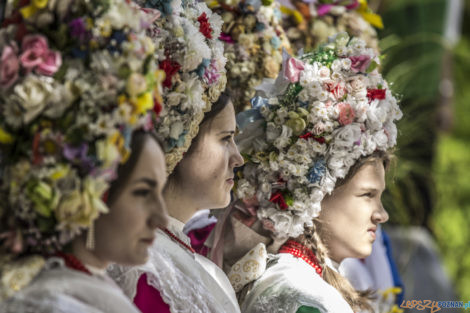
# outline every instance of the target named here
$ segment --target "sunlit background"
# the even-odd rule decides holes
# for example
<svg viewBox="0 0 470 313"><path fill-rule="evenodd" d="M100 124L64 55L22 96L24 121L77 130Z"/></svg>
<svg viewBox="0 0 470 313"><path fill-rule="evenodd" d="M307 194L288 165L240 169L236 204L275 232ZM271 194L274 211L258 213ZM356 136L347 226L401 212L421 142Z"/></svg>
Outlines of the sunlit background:
<svg viewBox="0 0 470 313"><path fill-rule="evenodd" d="M372 8L382 16L385 27L379 33L381 40L381 49L385 56L383 63L387 79L393 83L393 90L402 96L401 106L404 112L404 119L400 122L396 166L390 177L388 192L384 197L384 203L390 215L390 221L386 229L392 239L394 256L406 287L405 299L453 300L470 301L470 49L470 0L377 0L369 2Z"/></svg>

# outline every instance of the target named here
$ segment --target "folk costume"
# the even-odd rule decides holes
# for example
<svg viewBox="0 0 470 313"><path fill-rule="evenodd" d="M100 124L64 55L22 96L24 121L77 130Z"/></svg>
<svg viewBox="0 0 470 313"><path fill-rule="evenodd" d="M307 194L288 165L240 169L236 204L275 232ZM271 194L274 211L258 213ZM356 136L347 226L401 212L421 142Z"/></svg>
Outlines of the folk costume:
<svg viewBox="0 0 470 313"><path fill-rule="evenodd" d="M123 0L97 1L68 0L64 1L18 1L9 10L0 32L0 48L2 52L0 82L1 105L0 132L1 197L3 201L0 207L1 245L0 269L1 273L0 293L4 301L0 305L0 312L139 312L133 304L107 275L105 271L80 262L74 255L66 253L67 245L78 235L86 233L87 249L94 249L94 222L102 214L107 214L106 192L116 175L119 164L124 163L130 155L130 141L135 130L152 130L161 104L161 81L164 75L152 58L155 46L146 34L149 16L136 5Z"/></svg>
<svg viewBox="0 0 470 313"><path fill-rule="evenodd" d="M237 139L240 150L248 159L238 176L236 197L257 208L253 211L265 230L269 230L272 237L280 240L297 237L304 233L304 225L311 225L320 212L322 199L333 191L337 180L345 177L351 167L360 157L370 155L378 150L385 151L395 146L397 131L394 121L400 119L402 114L390 89L378 70L379 60L373 49L367 47L363 40L349 37L346 33L340 33L314 52L305 54L297 58L285 56L283 69L273 85L266 84L259 90L265 94L252 100L253 109L240 113L236 119L242 131ZM250 273L255 280L246 279L242 285L238 284L241 268L257 254L251 251L228 271L229 278L239 292L243 312L352 312L347 301L330 301L342 297L334 287L327 288L320 277L326 266L337 271L338 265L327 259L323 265L311 251L291 239L282 245L277 254L270 255L266 258L256 258L257 268L267 268L257 273ZM313 277L306 276L309 271ZM309 285L319 287L312 289Z"/></svg>
<svg viewBox="0 0 470 313"><path fill-rule="evenodd" d="M148 10L158 10L163 16L154 20L153 25L157 30L151 32L153 38L159 43L155 55L166 74L163 92L165 107L161 113L161 120L155 129L164 143L164 149L167 165L167 174L171 174L189 148L193 139L198 133L200 124L206 112L210 110L213 102L218 99L226 84L225 61L223 54L223 44L219 39L223 22L220 16L209 9L206 4L193 1L171 1L165 2L137 1ZM157 231L156 239L151 249L149 261L144 265L131 268L118 266L112 266L109 270L110 274L143 313L160 312L217 312L238 313L239 308L234 291L224 272L208 259L197 254L190 245L190 240L183 232L184 223L172 217L167 229Z"/></svg>

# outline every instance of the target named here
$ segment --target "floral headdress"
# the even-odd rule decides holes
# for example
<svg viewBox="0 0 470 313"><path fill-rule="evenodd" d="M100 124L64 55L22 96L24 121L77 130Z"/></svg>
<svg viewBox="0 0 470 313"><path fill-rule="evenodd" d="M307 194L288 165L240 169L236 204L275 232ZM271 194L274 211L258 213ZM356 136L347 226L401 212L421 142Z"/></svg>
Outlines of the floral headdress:
<svg viewBox="0 0 470 313"><path fill-rule="evenodd" d="M109 210L102 199L111 181L115 179L117 167L128 159L132 132L138 128L153 129L154 109L164 75L153 60L154 44L145 34L149 17L136 5L123 0L89 1L82 0L46 1L18 1L0 30L0 109L2 113L0 119L0 198L0 251L11 254L30 253L48 254L59 250L75 236L86 229L91 229L95 218Z"/></svg>
<svg viewBox="0 0 470 313"><path fill-rule="evenodd" d="M224 22L220 39L225 42L225 56L227 60L227 90L234 104L236 112L242 111L250 106L250 100L255 94L255 87L261 83L264 78L275 78L279 72L282 61L282 48L290 50L290 45L281 26L281 13L279 9L279 4L271 0L206 0L209 6L222 16Z"/></svg>
<svg viewBox="0 0 470 313"><path fill-rule="evenodd" d="M396 144L397 131L394 121L400 119L402 114L388 85L377 69L379 59L371 48L366 48L364 41L356 38L350 39L346 33L342 33L314 53L305 54L298 59L286 56L283 69L274 85L263 86L266 97L255 97L252 101L253 109L241 113L236 117L242 131L237 139L240 150L245 157L246 163L237 180L236 194L239 199L253 199L259 202L258 217L278 238L289 236L296 237L304 231L304 224L311 225L312 219L318 216L324 196L332 192L338 179L344 178L353 164L362 156L370 155L377 150L386 151Z"/></svg>
<svg viewBox="0 0 470 313"><path fill-rule="evenodd" d="M192 0L182 2L178 0L145 0L137 2L148 8L157 9L162 13L162 17L155 20L153 25L155 29L150 32L151 37L158 42L156 54L161 68L166 72L166 78L164 82L163 96L165 107L161 114L161 120L157 126L157 131L165 143L165 150L167 169L169 175L188 149L192 140L197 134L205 112L210 110L213 102L218 99L226 84L225 67L226 60L223 54L223 43L218 40L223 22L219 15L212 12L205 4Z"/></svg>
<svg viewBox="0 0 470 313"><path fill-rule="evenodd" d="M340 32L346 32L350 35L364 40L368 46L378 51L378 44L377 33L373 27L383 28L381 17L373 12L368 6L367 0L318 0L314 1L298 0L289 0L280 8L284 14L283 21L283 26L294 50L299 51L302 49L306 52L316 48L322 43L327 41L328 37L332 36Z"/></svg>

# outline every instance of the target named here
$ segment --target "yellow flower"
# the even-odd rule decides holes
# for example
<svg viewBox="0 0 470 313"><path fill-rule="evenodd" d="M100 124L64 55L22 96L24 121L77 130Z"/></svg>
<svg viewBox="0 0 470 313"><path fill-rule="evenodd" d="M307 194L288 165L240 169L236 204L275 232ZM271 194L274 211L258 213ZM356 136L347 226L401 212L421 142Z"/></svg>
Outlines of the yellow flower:
<svg viewBox="0 0 470 313"><path fill-rule="evenodd" d="M53 169L49 177L54 181L60 180L68 175L70 171L70 166L65 164L60 164Z"/></svg>
<svg viewBox="0 0 470 313"><path fill-rule="evenodd" d="M367 0L359 0L360 5L358 9L357 8L357 12L361 14L364 19L372 25L376 27L381 29L384 27L383 24L382 18L377 14L373 13L371 9L368 6Z"/></svg>
<svg viewBox="0 0 470 313"><path fill-rule="evenodd" d="M37 12L37 11L46 7L48 3L48 0L32 0L30 4L20 9L20 13L22 14L23 18L27 19L29 18Z"/></svg>
<svg viewBox="0 0 470 313"><path fill-rule="evenodd" d="M103 163L103 168L108 168L112 166L120 160L119 145L120 144L123 146L124 139L123 141L122 137L118 131L109 138L97 141L95 145L97 153L97 158Z"/></svg>
<svg viewBox="0 0 470 313"><path fill-rule="evenodd" d="M103 194L109 187L105 181L100 179L92 179L87 177L83 183L81 190L76 189L70 194L63 196L59 204L54 213L57 220L59 222L58 229L71 231L74 234L78 233L81 228L87 228L91 226L93 222L100 214L107 213L108 209L105 203L101 199Z"/></svg>
<svg viewBox="0 0 470 313"><path fill-rule="evenodd" d="M13 142L14 141L14 137L3 129L4 128L0 127L0 143L5 144L9 144Z"/></svg>
<svg viewBox="0 0 470 313"><path fill-rule="evenodd" d="M139 96L136 100L134 104L135 109L135 113L139 115L144 114L148 111L152 109L154 104L153 99L152 93L150 92L145 92L145 93Z"/></svg>
<svg viewBox="0 0 470 313"><path fill-rule="evenodd" d="M306 123L305 120L299 117L295 117L297 118L291 118L286 122L286 126L290 127L292 130L294 135L298 136L299 135L303 132L306 127Z"/></svg>

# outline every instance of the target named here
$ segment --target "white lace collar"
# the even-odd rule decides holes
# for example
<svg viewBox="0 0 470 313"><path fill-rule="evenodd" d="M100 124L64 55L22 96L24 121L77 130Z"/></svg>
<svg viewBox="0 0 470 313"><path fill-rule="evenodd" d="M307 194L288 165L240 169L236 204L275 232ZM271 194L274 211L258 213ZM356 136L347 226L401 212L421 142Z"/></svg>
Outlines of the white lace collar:
<svg viewBox="0 0 470 313"><path fill-rule="evenodd" d="M183 229L185 225L184 223L180 221L173 217L169 216L169 222L167 228L167 229L185 243L189 245L191 244L190 238L185 234L184 235Z"/></svg>

